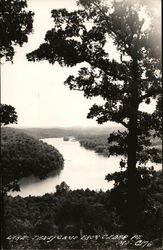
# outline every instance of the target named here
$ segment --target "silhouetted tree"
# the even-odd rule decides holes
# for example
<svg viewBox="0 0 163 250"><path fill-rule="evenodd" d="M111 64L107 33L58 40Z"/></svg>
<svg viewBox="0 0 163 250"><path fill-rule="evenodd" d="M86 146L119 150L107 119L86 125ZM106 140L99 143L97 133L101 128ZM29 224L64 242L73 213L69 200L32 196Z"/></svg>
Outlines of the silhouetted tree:
<svg viewBox="0 0 163 250"><path fill-rule="evenodd" d="M59 184L61 185L56 185L56 192L59 194L64 194L64 195L70 191L70 187L68 186L66 182L64 182L64 181Z"/></svg>
<svg viewBox="0 0 163 250"><path fill-rule="evenodd" d="M15 109L15 108L10 105L2 104L0 104L0 124L2 125L6 125L10 124L17 123L17 115Z"/></svg>
<svg viewBox="0 0 163 250"><path fill-rule="evenodd" d="M33 20L34 13L26 10L27 5L27 1L25 0L1 0L0 3L0 54L0 58L4 57L7 60L12 61L15 52L14 49L14 45L18 45L22 46L24 42L28 42L28 37L26 36L32 32L32 28Z"/></svg>
<svg viewBox="0 0 163 250"><path fill-rule="evenodd" d="M120 161L120 166L123 167L127 164L127 170L128 190L127 188L128 227L127 232L132 234L135 230L135 226L137 215L137 191L138 189L136 164L144 166L148 160L155 161L160 161L157 149L151 147L152 136L161 136L161 104L161 68L160 57L161 51L160 26L157 22L158 18L154 16L151 8L146 1L115 1L109 6L105 5L102 0L79 0L78 3L80 9L70 12L65 9L55 9L51 11L52 17L54 20L54 27L46 33L45 42L37 49L27 55L28 61L34 61L47 60L53 65L56 61L62 66L72 67L80 63L87 63L87 66L80 69L77 77L70 75L65 83L72 90L76 90L83 91L86 98L91 98L95 96L101 96L105 102L103 105L94 104L91 108L87 118L96 118L99 124L109 121L113 121L121 124L126 128L126 132L120 132L112 133L108 139L110 155L125 155L125 160ZM154 98L156 102L156 110L151 114L140 110L140 103L150 104ZM109 55L112 49L110 42L111 38L119 54L119 60L111 59ZM147 30L144 27L145 19L141 18L140 12L144 10L146 14L150 18L151 22Z"/></svg>

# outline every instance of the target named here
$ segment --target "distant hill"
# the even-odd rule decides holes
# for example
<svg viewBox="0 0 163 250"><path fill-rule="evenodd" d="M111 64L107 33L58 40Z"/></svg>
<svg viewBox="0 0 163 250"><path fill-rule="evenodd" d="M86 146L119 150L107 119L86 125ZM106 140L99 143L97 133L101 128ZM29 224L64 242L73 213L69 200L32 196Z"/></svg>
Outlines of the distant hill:
<svg viewBox="0 0 163 250"><path fill-rule="evenodd" d="M75 127L73 128L24 128L18 129L18 130L36 138L40 139L47 138L57 137L76 136L80 136L97 135L108 135L112 132L118 129L118 127L110 127L106 128L103 127L99 128L95 127L89 128Z"/></svg>
<svg viewBox="0 0 163 250"><path fill-rule="evenodd" d="M16 187L19 179L33 175L38 177L41 179L45 178L49 172L54 171L60 171L63 167L64 162L63 157L56 148L30 136L16 129L5 127L1 129L1 161L2 163L4 184L8 189L12 189Z"/></svg>

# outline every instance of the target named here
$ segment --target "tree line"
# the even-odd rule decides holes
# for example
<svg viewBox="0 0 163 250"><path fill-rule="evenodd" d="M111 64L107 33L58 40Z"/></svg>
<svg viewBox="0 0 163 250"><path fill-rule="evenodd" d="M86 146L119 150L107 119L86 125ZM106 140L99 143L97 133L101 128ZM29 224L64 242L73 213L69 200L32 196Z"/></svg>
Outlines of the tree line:
<svg viewBox="0 0 163 250"><path fill-rule="evenodd" d="M110 133L106 134L96 135L77 135L76 137L82 147L83 147L90 150L94 150L96 153L101 154L104 156L109 157L111 151L112 153L113 149L115 152L115 156L117 151L118 150L114 150L114 146L115 147L117 147L117 142L115 141L109 144L108 146L108 137ZM158 137L153 138L152 135L152 130L151 132L151 141L152 141L151 145L154 149L154 151L156 147L158 152L157 157L151 158L152 161L157 163L161 163L162 146L162 142L160 138ZM121 155L123 155L123 150L121 150ZM124 146L122 143L122 147ZM119 150L119 154L120 156L120 152Z"/></svg>

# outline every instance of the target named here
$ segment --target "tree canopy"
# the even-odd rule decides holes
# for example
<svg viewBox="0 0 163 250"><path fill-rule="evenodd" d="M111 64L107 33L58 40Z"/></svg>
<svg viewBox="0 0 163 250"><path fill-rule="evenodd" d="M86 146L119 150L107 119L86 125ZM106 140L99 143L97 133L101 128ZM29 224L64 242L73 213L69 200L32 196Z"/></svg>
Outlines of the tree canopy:
<svg viewBox="0 0 163 250"><path fill-rule="evenodd" d="M14 46L17 45L23 46L23 42L24 43L28 41L28 39L27 35L31 33L32 32L33 24L33 19L34 13L26 10L27 4L26 0L1 0L0 3L0 58L4 57L7 60L12 61L15 52L14 50Z"/></svg>
<svg viewBox="0 0 163 250"><path fill-rule="evenodd" d="M15 108L10 105L4 104L0 104L0 120L1 118L0 123L2 125L6 125L14 123L17 123L17 114L15 110Z"/></svg>

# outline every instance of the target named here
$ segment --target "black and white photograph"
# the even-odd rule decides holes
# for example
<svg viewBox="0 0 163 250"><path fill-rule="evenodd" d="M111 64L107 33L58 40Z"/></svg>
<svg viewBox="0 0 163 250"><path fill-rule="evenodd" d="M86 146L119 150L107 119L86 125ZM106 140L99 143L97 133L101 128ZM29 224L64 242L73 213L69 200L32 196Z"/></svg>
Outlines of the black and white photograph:
<svg viewBox="0 0 163 250"><path fill-rule="evenodd" d="M1 204L0 208L1 222L1 250L47 250L81 249L88 250L146 249L163 250L163 176L162 153L162 22L162 0L0 0L0 78L1 100L0 108L1 138Z"/></svg>

